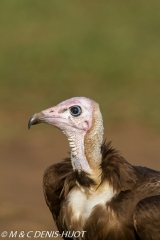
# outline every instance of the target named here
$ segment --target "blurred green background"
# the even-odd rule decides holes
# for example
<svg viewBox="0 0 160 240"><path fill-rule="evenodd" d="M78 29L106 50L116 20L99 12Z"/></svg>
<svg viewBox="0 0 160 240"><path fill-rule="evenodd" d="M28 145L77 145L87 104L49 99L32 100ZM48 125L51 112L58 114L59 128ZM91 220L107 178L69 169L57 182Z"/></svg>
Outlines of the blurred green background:
<svg viewBox="0 0 160 240"><path fill-rule="evenodd" d="M39 192L39 197L36 201L36 195L26 210L23 203L31 194L31 189L36 183L36 190L42 188L40 182L41 176L45 167L44 162L44 157L56 154L61 157L57 151L55 154L55 138L51 136L49 127L35 127L32 133L27 131L27 122L30 116L34 113L54 105L68 98L76 96L85 96L93 99L99 103L104 117L104 122L109 132L109 125L113 131L110 130L111 139L118 138L120 147L127 146L126 155L132 158L133 154L131 148L137 140L135 135L134 141L127 145L132 134L141 132L140 148L145 152L151 146L158 151L160 135L160 17L160 1L156 0L150 1L146 0L132 1L94 1L68 1L16 0L12 1L2 0L0 4L0 115L1 119L0 132L2 177L1 186L1 196L3 212L0 219L6 224L9 219L15 222L15 229L24 219L26 228L31 220L31 211L33 214L33 204L46 211L44 202L39 206L43 193ZM63 156L68 149L67 143L60 137L56 144L65 144ZM48 211L45 218L46 226L52 226L52 219L46 220L49 215ZM145 155L144 159L155 156L155 151ZM37 217L32 225L39 224L39 217ZM60 133L53 130L54 135L59 137ZM148 141L143 150L143 144L147 138ZM23 195L25 187L29 193ZM38 215L35 207L33 216ZM18 197L21 191L23 201ZM42 218L40 227L44 227ZM51 157L47 162L52 164ZM132 126L130 129L124 126ZM120 139L124 136L124 142ZM32 195L36 191L34 187ZM152 131L155 134L153 138ZM151 135L147 135L149 131Z"/></svg>
<svg viewBox="0 0 160 240"><path fill-rule="evenodd" d="M63 100L75 96L87 96L99 102L105 119L109 122L114 122L118 124L125 121L142 121L153 126L160 127L160 113L159 108L160 88L160 3L158 0L153 2L140 0L136 1L60 1L24 0L6 1L2 0L0 10L0 105L3 114L13 114L16 120L18 113L19 121L22 116L27 117L27 114L54 105ZM1 130L3 132L2 139L6 134L9 138L10 131L13 133L14 129L9 123L9 119L2 119ZM13 136L20 134L22 130L19 126ZM5 127L8 129L6 133Z"/></svg>

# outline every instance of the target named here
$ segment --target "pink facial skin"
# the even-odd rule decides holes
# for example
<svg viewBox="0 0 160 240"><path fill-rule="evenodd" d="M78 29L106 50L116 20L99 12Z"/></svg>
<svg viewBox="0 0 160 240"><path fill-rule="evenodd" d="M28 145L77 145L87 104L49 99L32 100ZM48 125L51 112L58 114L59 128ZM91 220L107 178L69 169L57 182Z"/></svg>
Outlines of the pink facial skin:
<svg viewBox="0 0 160 240"><path fill-rule="evenodd" d="M77 132L82 131L86 132L91 128L92 124L92 118L94 106L93 105L93 101L87 98L83 97L76 97L62 102L56 106L50 108L42 111L43 115L44 113L45 122L49 124L53 125L59 128L65 132L72 128L72 131ZM72 116L70 112L70 107L72 107L73 106L80 106L82 111L82 113L78 116Z"/></svg>

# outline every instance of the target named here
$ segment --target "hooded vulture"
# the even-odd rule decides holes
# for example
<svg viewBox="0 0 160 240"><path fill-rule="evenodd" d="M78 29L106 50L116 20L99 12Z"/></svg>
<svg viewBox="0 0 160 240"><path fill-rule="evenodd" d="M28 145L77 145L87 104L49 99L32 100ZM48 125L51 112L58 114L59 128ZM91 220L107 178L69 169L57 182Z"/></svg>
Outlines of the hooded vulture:
<svg viewBox="0 0 160 240"><path fill-rule="evenodd" d="M84 97L77 97L66 100L55 106L33 115L30 119L28 125L29 126L43 122L57 127L65 134L68 140L71 152L68 158L47 168L44 173L43 183L45 199L60 233L81 231L84 234L79 236L72 235L72 239L66 235L62 235L63 239L106 240L160 240L160 172L145 167L133 166L126 161L119 153L119 152L111 147L110 143L103 142L103 134L104 130L102 117L99 106L95 101Z"/></svg>

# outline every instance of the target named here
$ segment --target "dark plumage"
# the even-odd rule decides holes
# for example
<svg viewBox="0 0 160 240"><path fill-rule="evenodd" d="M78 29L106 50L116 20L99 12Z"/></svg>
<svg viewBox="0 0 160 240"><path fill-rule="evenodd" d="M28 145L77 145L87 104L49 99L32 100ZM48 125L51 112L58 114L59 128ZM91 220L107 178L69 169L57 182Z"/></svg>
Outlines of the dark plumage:
<svg viewBox="0 0 160 240"><path fill-rule="evenodd" d="M106 179L112 184L119 194L108 203L106 205L106 211L104 212L99 205L97 206L85 225L83 229L86 231L85 239L91 239L98 240L103 239L114 240L112 239L124 240L141 239L143 240L160 239L160 172L155 171L144 167L131 166L116 150L111 148L109 144L104 143L102 147L102 162L101 167L103 171L102 176L102 182ZM78 173L73 172L70 158L59 163L52 165L45 171L43 183L44 183L44 192L47 204L60 231L67 231L66 225L67 215L65 220L63 214L62 205L65 200L67 195L72 188L76 186L77 177ZM80 184L84 187L88 187L95 183L83 172L83 183ZM143 230L141 238L138 237L136 233L138 223L142 225L142 230ZM110 211L111 209L115 213L116 221L110 222L112 217ZM97 222L100 218L104 218L103 231L101 222ZM153 221L156 228L155 237L152 227L152 223ZM118 229L119 224L121 227ZM147 223L147 229L145 226Z"/></svg>
<svg viewBox="0 0 160 240"><path fill-rule="evenodd" d="M87 160L92 171L85 167L85 162L79 167L79 162L74 162L82 156L78 154L79 149L74 146L71 134L65 133L70 142L71 150L71 157L59 163L52 165L45 170L43 181L45 199L60 232L67 231L86 231L84 237L74 238L72 239L98 240L156 240L160 239L160 172L143 167L132 166L120 155L118 151L112 148L110 143L103 143L101 147L100 155L97 154L99 144L101 131L95 131L100 124L95 122L95 118L91 126L86 132L84 139L84 149L85 154L82 159L87 155ZM31 118L29 125L44 121L44 116ZM71 101L70 105L74 106L79 104L82 107L79 102L75 104ZM92 117L95 117L95 105ZM97 146L94 156L92 153ZM101 156L99 162L97 156ZM95 161L91 160L96 156ZM94 145L97 140L98 145ZM74 159L74 154L78 158ZM96 132L96 140L94 137ZM71 239L67 237L63 239ZM64 127L61 127L63 132Z"/></svg>

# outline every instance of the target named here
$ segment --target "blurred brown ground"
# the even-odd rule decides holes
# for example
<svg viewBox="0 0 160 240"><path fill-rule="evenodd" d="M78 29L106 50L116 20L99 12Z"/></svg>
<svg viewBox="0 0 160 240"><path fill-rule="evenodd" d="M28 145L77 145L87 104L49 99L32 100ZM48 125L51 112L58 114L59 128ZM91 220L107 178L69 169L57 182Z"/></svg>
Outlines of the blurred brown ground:
<svg viewBox="0 0 160 240"><path fill-rule="evenodd" d="M60 131L50 126L39 125L37 126L33 126L29 132L27 128L23 139L1 142L0 149L1 155L3 160L1 165L0 172L1 179L0 186L1 191L0 194L1 203L0 212L0 232L5 230L10 232L11 230L24 231L56 231L57 229L53 222L51 214L46 204L43 196L42 181L43 173L45 168L53 163L60 161L67 156L69 151L68 142ZM108 141L112 140L112 145L117 148L126 159L132 164L146 166L160 171L159 151L160 139L151 129L136 125L131 125L118 128L106 126L105 137Z"/></svg>

